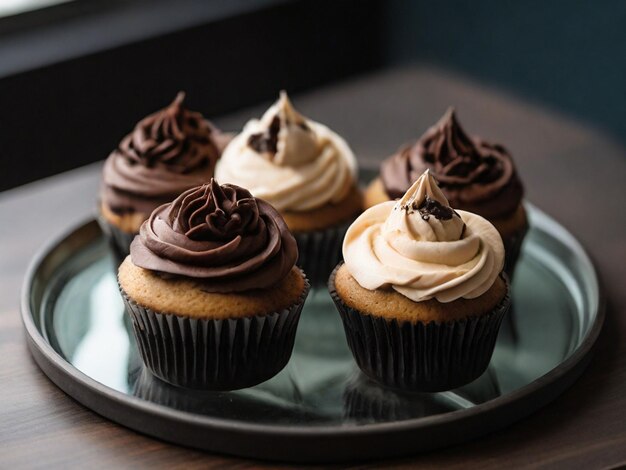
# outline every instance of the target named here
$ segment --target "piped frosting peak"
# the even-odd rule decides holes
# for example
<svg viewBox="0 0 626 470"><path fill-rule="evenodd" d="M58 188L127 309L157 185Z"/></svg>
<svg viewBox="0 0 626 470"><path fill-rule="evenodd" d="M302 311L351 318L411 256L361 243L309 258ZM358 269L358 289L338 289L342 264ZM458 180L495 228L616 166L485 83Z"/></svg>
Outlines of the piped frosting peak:
<svg viewBox="0 0 626 470"><path fill-rule="evenodd" d="M173 102L165 108L145 118L137 124L133 132L121 142L119 150L123 157L133 164L137 164L152 168L156 166L162 166L171 172L183 174L190 173L201 167L209 167L213 168L219 155L219 150L217 146L211 139L212 129L200 114L189 110L184 106L185 92L179 92Z"/></svg>
<svg viewBox="0 0 626 470"><path fill-rule="evenodd" d="M382 203L366 210L348 229L343 246L343 254L347 269L360 285L369 290L391 288L414 301L421 301L434 298L442 302L449 302L461 298L474 298L480 296L490 288L503 268L504 252L502 241L495 227L478 215L463 211L453 210L430 172L426 170L399 200Z"/></svg>
<svg viewBox="0 0 626 470"><path fill-rule="evenodd" d="M305 118L295 110L285 91L281 91L278 101L266 111L260 121L263 130L248 137L248 145L260 154L267 158L275 164L281 166L290 166L294 167L308 163L315 159L319 153L319 142L317 136L309 126Z"/></svg>
<svg viewBox="0 0 626 470"><path fill-rule="evenodd" d="M454 207L475 212L485 217L499 217L507 215L517 208L523 195L523 189L516 173L511 157L503 146L486 142L479 138L467 135L460 125L454 108L449 108L441 119L424 133L417 142L403 148L383 162L381 166L381 178L387 194L393 199L401 197L424 170L429 169Z"/></svg>
<svg viewBox="0 0 626 470"><path fill-rule="evenodd" d="M198 279L207 281L202 289L212 292L237 292L270 287L282 280L294 266L298 255L296 243L279 213L266 202L253 197L247 190L234 185L219 185L213 178L210 183L187 190L172 202L159 207L141 227L140 232L131 245L131 259L135 265L150 270L171 275Z"/></svg>
<svg viewBox="0 0 626 470"><path fill-rule="evenodd" d="M465 225L458 213L453 210L431 174L427 169L397 202L383 227L384 233L391 234L395 231L404 231L409 233L417 240L440 241L451 241L458 240L462 235Z"/></svg>
<svg viewBox="0 0 626 470"><path fill-rule="evenodd" d="M258 119L250 120L239 135L227 146L216 169L216 175L218 179L248 188L255 196L266 200L279 210L299 212L306 211L342 201L356 185L357 170L355 158L351 150L343 139L324 125L308 119L295 110L284 90L277 101Z"/></svg>
<svg viewBox="0 0 626 470"><path fill-rule="evenodd" d="M145 213L146 217L158 206L173 199L183 191L207 181L213 176L214 168L227 138L199 113L187 109L184 103L185 94L181 91L170 105L142 119L128 135L123 138L117 149L113 151L105 162L101 195L103 202L116 213L133 212Z"/></svg>

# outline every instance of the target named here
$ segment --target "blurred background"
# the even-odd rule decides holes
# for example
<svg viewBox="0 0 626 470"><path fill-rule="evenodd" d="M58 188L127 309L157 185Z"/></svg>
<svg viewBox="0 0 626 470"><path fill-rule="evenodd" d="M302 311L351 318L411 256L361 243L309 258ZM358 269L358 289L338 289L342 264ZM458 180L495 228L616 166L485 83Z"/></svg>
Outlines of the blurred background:
<svg viewBox="0 0 626 470"><path fill-rule="evenodd" d="M295 93L379 70L425 63L570 116L623 142L626 137L626 2L616 0L594 1L499 1L303 0L106 0L0 0L0 191L105 158L123 136L143 116L168 104L178 90L186 90L189 106L210 118L273 99L281 87ZM416 138L425 130L415 125Z"/></svg>

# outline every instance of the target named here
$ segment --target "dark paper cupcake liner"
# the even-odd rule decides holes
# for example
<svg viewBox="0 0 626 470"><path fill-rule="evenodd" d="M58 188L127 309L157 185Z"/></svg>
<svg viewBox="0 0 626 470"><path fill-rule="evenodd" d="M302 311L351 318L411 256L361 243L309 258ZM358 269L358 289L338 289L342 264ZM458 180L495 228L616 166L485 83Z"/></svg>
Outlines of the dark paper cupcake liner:
<svg viewBox="0 0 626 470"><path fill-rule="evenodd" d="M299 317L309 290L309 284L305 277L305 287L297 302L285 309L267 314L233 319L200 319L156 312L133 301L120 286L123 299L131 319L139 353L145 365L154 375L171 384L184 387L211 390L233 390L253 386L274 376L287 364L292 352Z"/></svg>
<svg viewBox="0 0 626 470"><path fill-rule="evenodd" d="M101 215L98 220L100 226L107 239L108 243L116 261L119 264L130 254L130 245L137 233L129 233L121 230L121 229L105 220Z"/></svg>
<svg viewBox="0 0 626 470"><path fill-rule="evenodd" d="M529 227L526 223L522 228L517 231L510 236L503 240L505 251L505 265L504 270L508 277L512 281L516 265L520 255L523 242Z"/></svg>
<svg viewBox="0 0 626 470"><path fill-rule="evenodd" d="M386 386L399 389L428 392L444 391L460 387L478 378L486 369L492 356L500 325L510 305L510 294L507 278L507 294L497 307L488 314L442 323L416 323L391 321L361 312L346 305L335 291L335 269L329 280L329 290L342 318L348 344L360 369L373 380Z"/></svg>
<svg viewBox="0 0 626 470"><path fill-rule="evenodd" d="M331 272L342 259L342 245L345 234L352 221L350 221L327 229L309 232L297 232L293 233L298 246L299 254L297 265L304 270L313 287L319 287L325 285Z"/></svg>

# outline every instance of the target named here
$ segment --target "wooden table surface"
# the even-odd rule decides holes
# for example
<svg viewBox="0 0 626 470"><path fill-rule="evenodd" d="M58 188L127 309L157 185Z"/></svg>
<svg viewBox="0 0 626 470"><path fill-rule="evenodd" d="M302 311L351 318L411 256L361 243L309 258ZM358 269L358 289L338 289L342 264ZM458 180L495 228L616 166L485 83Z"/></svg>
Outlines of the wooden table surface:
<svg viewBox="0 0 626 470"><path fill-rule="evenodd" d="M624 206L626 178L626 146L587 125L440 70L423 66L382 71L294 97L297 106L306 114L341 132L352 145L362 164L374 164L404 142L416 137L429 125L435 122L450 103L455 105L465 129L506 144L514 156L527 189L527 198L563 223L586 246L596 264L608 299L606 323L594 358L585 374L559 399L528 418L492 435L458 446L405 459L383 462L394 467L466 467L499 468L504 465L579 468L608 468L626 463L626 222ZM0 468L44 467L226 467L272 467L278 464L213 455L168 444L139 434L103 419L66 396L42 374L28 353L19 315L18 296L26 266L39 246L90 215L94 208L100 165L93 165L0 194ZM223 128L237 130L249 116L259 116L263 105L215 120Z"/></svg>

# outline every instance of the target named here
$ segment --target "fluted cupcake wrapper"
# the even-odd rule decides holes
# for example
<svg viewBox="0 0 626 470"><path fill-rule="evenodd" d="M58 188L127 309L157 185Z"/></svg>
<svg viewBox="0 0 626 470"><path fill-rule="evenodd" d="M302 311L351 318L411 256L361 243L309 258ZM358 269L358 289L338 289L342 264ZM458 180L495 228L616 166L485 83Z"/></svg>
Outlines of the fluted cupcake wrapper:
<svg viewBox="0 0 626 470"><path fill-rule="evenodd" d="M313 287L319 287L325 285L331 272L342 259L342 245L345 234L352 221L325 229L309 232L295 232L293 234L298 246L299 254L297 265L304 270Z"/></svg>
<svg viewBox="0 0 626 470"><path fill-rule="evenodd" d="M120 286L123 299L131 319L139 353L145 365L154 375L171 384L184 387L211 390L232 390L249 387L267 380L278 373L288 362L293 348L298 322L309 288L309 284L305 277L305 287L297 302L287 308L267 314L231 319L200 319L156 312L133 301Z"/></svg>
<svg viewBox="0 0 626 470"><path fill-rule="evenodd" d="M116 261L120 264L130 253L130 245L137 233L130 233L123 231L116 226L110 223L100 216L98 218L98 222L106 237Z"/></svg>
<svg viewBox="0 0 626 470"><path fill-rule="evenodd" d="M510 294L507 278L507 292L503 300L488 314L447 322L416 323L391 321L362 312L345 304L335 290L335 269L329 280L329 291L342 319L348 344L359 367L372 380L389 387L414 391L433 392L454 389L473 381L485 371L492 356L501 322L510 305Z"/></svg>
<svg viewBox="0 0 626 470"><path fill-rule="evenodd" d="M508 276L508 278L512 281L516 265L520 255L523 242L529 227L526 223L523 227L510 236L503 240L505 251L505 265L504 270Z"/></svg>

